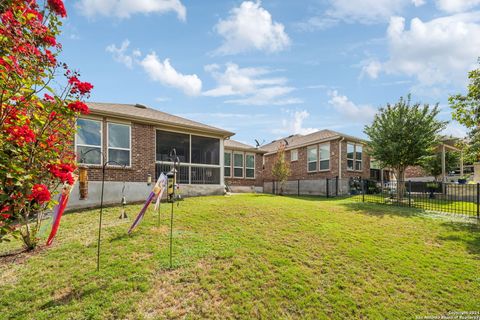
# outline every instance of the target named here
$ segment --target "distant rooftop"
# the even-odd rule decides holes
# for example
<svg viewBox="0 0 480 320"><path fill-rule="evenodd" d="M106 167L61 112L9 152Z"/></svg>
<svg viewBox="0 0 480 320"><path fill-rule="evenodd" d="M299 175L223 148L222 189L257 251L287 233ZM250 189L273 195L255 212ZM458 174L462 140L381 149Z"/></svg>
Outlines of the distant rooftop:
<svg viewBox="0 0 480 320"><path fill-rule="evenodd" d="M257 148L255 147L235 140L229 139L230 140L225 140L224 145L225 149L238 150L247 151L259 153L264 153L268 152L266 151L262 148Z"/></svg>
<svg viewBox="0 0 480 320"><path fill-rule="evenodd" d="M356 137L337 132L332 130L325 129L323 130L317 131L307 135L301 135L299 134L291 135L287 137L275 140L268 144L262 146L262 149L266 150L268 153L275 152L282 143L286 145L285 148L288 149L293 149L298 147L307 146L311 144L343 137L350 140L360 142L365 140Z"/></svg>
<svg viewBox="0 0 480 320"><path fill-rule="evenodd" d="M226 130L215 127L191 120L163 112L143 105L137 104L100 103L94 102L87 102L91 112L95 114L107 115L132 120L136 120L141 122L154 123L161 125L168 125L181 128L190 129L217 134L227 137L233 136L235 134Z"/></svg>

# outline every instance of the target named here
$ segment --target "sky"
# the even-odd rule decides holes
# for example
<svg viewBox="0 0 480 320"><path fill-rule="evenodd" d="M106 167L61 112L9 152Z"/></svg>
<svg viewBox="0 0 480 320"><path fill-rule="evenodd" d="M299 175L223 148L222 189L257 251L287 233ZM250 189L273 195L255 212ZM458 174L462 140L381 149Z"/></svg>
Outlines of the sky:
<svg viewBox="0 0 480 320"><path fill-rule="evenodd" d="M74 0L65 2L68 13L60 40L64 48L60 58L82 74L82 79L92 83L94 88L90 101L140 104L235 132L233 139L252 145L255 139L264 143L293 134L307 134L317 130L329 129L364 138L363 127L370 123L379 108L411 93L413 102L439 104L441 120L452 120L447 98L452 94L466 92L467 72L478 67L477 60L480 54L480 0L266 0L262 1L126 0ZM463 137L466 129L451 121L444 133Z"/></svg>

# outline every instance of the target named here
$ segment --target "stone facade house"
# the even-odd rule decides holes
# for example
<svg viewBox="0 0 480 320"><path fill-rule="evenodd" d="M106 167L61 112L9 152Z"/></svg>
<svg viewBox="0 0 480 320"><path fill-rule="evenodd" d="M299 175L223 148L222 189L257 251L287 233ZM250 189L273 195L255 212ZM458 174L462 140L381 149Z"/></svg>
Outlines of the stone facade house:
<svg viewBox="0 0 480 320"><path fill-rule="evenodd" d="M224 175L226 184L232 192L259 192L263 191L263 155L267 152L262 149L258 148L230 139L224 141Z"/></svg>
<svg viewBox="0 0 480 320"><path fill-rule="evenodd" d="M176 116L137 104L88 103L90 110L90 115L80 117L77 121L78 129L74 143L79 165L87 168L88 180L88 196L80 201L78 182L70 199L70 208L94 206L99 204L102 175L102 165L108 162L105 172L105 203L110 204L120 203L123 189L128 202L144 201L160 172L169 172L172 166L170 151L175 148L180 161L180 167L178 181L181 185L180 192L187 196L192 195L222 194L225 188L224 181L224 141L235 134L232 132Z"/></svg>
<svg viewBox="0 0 480 320"><path fill-rule="evenodd" d="M273 141L261 148L267 152L264 156L264 177L265 181L270 181L275 180L271 174L273 164L277 155L277 150L281 144L285 145L285 156L290 165L291 173L289 180L335 179L337 177L344 180L351 178L361 177L365 179L370 178L370 157L365 151L365 141L361 139L351 136L330 130L322 130L306 135L293 135Z"/></svg>

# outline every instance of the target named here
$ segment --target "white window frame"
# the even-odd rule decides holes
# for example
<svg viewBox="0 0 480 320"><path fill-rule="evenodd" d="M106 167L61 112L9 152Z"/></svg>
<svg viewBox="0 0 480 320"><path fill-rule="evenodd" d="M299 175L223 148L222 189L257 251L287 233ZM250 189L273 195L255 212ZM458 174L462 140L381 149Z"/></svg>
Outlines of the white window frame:
<svg viewBox="0 0 480 320"><path fill-rule="evenodd" d="M298 149L292 149L290 152L290 157L291 162L298 161ZM295 153L295 158L294 156Z"/></svg>
<svg viewBox="0 0 480 320"><path fill-rule="evenodd" d="M346 156L347 164L346 162L347 167L347 171L356 172L363 172L363 162L364 154L363 150L364 146L362 144L358 143L351 142L347 142L347 149ZM348 145L353 145L353 158L348 158ZM362 158L361 160L357 160L357 147L361 147L362 149ZM353 161L353 167L352 169L348 167L348 162L349 160ZM359 170L356 169L356 163L359 162L361 163L361 169Z"/></svg>
<svg viewBox="0 0 480 320"><path fill-rule="evenodd" d="M307 164L307 172L310 173L317 172L318 170L318 161L319 157L318 152L318 145L313 146L307 147L307 158L306 156ZM309 158L309 151L314 149L315 151L316 149L316 158L314 161L310 161ZM316 163L316 167L315 170L309 170L309 164L314 162Z"/></svg>
<svg viewBox="0 0 480 320"><path fill-rule="evenodd" d="M242 152L233 152L233 169L232 176L233 178L244 179L245 177L245 154ZM236 166L235 163L235 154L241 155L242 157L242 165L240 166ZM242 169L242 176L237 176L235 175L235 171L236 167L238 169Z"/></svg>
<svg viewBox="0 0 480 320"><path fill-rule="evenodd" d="M331 167L330 165L331 163L331 157L330 153L331 153L330 147L330 143L328 142L326 143L320 144L318 147L318 151L317 155L318 161L318 171L323 172L330 171ZM326 158L322 159L320 149L323 146L328 146L328 158ZM328 164L329 164L327 169L321 169L320 163L321 161L325 161L328 160Z"/></svg>
<svg viewBox="0 0 480 320"><path fill-rule="evenodd" d="M100 164L84 163L81 164L88 166L102 166L103 164L103 120L101 119L97 119L80 117L82 118L78 118L82 120L92 121L100 123L100 146L95 145L79 144L78 141L77 136L77 132L75 135L75 152L78 153L77 148L79 146L81 147L98 148L100 147ZM76 121L76 123L76 128L78 125Z"/></svg>
<svg viewBox="0 0 480 320"><path fill-rule="evenodd" d="M224 161L223 165L224 173L224 177L229 178L231 178L233 175L232 169L233 159L233 155L232 151L228 150L225 150L224 153ZM230 165L228 166L225 165L225 154L230 154ZM225 175L225 168L226 168L229 167L230 169L230 175Z"/></svg>
<svg viewBox="0 0 480 320"><path fill-rule="evenodd" d="M256 160L255 155L254 153L245 153L244 159L245 157L244 164L245 164L244 173L245 179L255 179L255 164ZM247 167L247 156L253 156L253 167ZM247 169L253 169L253 177L247 177Z"/></svg>
<svg viewBox="0 0 480 320"><path fill-rule="evenodd" d="M110 161L109 158L109 149L116 150L129 151L129 165L126 166L126 168L131 168L132 166L132 131L131 124L116 122L112 121L108 121L107 123L106 138L106 146L107 158L107 162ZM125 126L129 127L129 148L125 148L111 147L109 145L109 125L111 124ZM108 164L108 166L112 166L123 167L123 165L113 164Z"/></svg>

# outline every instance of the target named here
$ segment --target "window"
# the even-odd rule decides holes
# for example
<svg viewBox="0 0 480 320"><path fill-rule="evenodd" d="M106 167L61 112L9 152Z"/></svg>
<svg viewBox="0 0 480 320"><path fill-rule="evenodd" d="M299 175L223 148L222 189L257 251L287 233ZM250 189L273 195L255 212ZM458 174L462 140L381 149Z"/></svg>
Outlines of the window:
<svg viewBox="0 0 480 320"><path fill-rule="evenodd" d="M363 149L361 145L356 145L356 156L355 169L359 171L362 171L362 157Z"/></svg>
<svg viewBox="0 0 480 320"><path fill-rule="evenodd" d="M319 152L320 156L319 165L319 170L329 170L330 168L330 145L328 142L327 144L323 144L319 146Z"/></svg>
<svg viewBox="0 0 480 320"><path fill-rule="evenodd" d="M317 153L317 146L315 146L307 149L307 161L308 163L307 168L308 172L313 172L317 170L317 164L318 160Z"/></svg>
<svg viewBox="0 0 480 320"><path fill-rule="evenodd" d="M243 178L243 169L244 165L243 160L243 154L241 153L234 153L234 177L239 178Z"/></svg>
<svg viewBox="0 0 480 320"><path fill-rule="evenodd" d="M78 130L76 134L76 151L79 157L81 163L90 164L102 164L102 123L101 121L86 119L77 119Z"/></svg>
<svg viewBox="0 0 480 320"><path fill-rule="evenodd" d="M231 152L225 152L224 155L224 176L227 177L231 177L231 159L232 155Z"/></svg>
<svg viewBox="0 0 480 320"><path fill-rule="evenodd" d="M112 123L108 123L108 161L114 161L121 165L130 166L131 140L131 133L130 126L128 125Z"/></svg>
<svg viewBox="0 0 480 320"><path fill-rule="evenodd" d="M362 171L362 157L363 149L362 145L358 144L348 143L347 146L347 169L350 170Z"/></svg>
<svg viewBox="0 0 480 320"><path fill-rule="evenodd" d="M246 154L245 159L245 174L246 178L255 178L255 155L253 154Z"/></svg>
<svg viewBox="0 0 480 320"><path fill-rule="evenodd" d="M192 134L191 141L191 146L192 150L191 153L192 159L191 163L202 164L219 165L219 161L220 143L219 139L211 138L207 137L193 136Z"/></svg>
<svg viewBox="0 0 480 320"><path fill-rule="evenodd" d="M291 161L297 161L298 159L298 150L296 149L292 150L291 151Z"/></svg>
<svg viewBox="0 0 480 320"><path fill-rule="evenodd" d="M181 163L190 163L190 135L186 134L156 130L156 161L171 161L170 157L170 153L173 147L176 149L177 156L178 156Z"/></svg>

